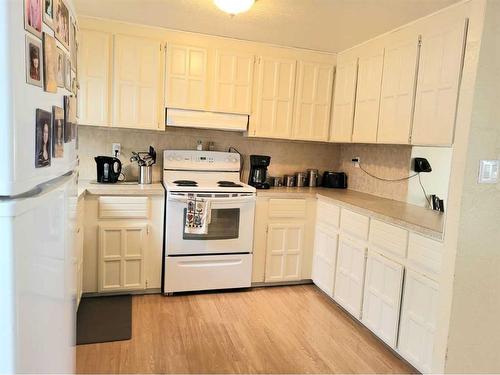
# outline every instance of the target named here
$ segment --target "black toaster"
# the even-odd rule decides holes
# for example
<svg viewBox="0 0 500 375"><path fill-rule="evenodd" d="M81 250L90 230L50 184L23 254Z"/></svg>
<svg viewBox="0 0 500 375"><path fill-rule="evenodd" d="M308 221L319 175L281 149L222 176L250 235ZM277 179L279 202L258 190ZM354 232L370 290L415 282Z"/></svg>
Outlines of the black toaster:
<svg viewBox="0 0 500 375"><path fill-rule="evenodd" d="M342 172L325 171L323 174L321 184L322 187L333 188L346 189L347 187L347 175L343 172Z"/></svg>

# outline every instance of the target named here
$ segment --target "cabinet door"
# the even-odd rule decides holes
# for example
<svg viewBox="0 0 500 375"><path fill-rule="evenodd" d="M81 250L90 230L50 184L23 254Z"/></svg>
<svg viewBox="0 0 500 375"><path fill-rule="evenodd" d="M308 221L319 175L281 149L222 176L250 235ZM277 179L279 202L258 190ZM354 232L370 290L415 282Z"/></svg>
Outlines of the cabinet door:
<svg viewBox="0 0 500 375"><path fill-rule="evenodd" d="M161 120L163 109L162 91L161 42L151 39L120 35L115 35L114 70L114 119L113 126L149 129L160 129L164 126Z"/></svg>
<svg viewBox="0 0 500 375"><path fill-rule="evenodd" d="M333 110L331 126L331 133L330 140L336 142L351 142L352 138L355 102L356 87L358 71L358 58L345 54L339 54L337 61Z"/></svg>
<svg viewBox="0 0 500 375"><path fill-rule="evenodd" d="M79 37L80 39L78 59L79 59L79 81L80 85L79 96L79 123L87 125L104 126L110 125L110 107L111 99L110 95L111 79L111 58L112 38L111 34L105 32L81 29Z"/></svg>
<svg viewBox="0 0 500 375"><path fill-rule="evenodd" d="M179 45L167 44L166 71L166 107L171 108L205 110L207 106L206 100L207 92L207 49Z"/></svg>
<svg viewBox="0 0 500 375"><path fill-rule="evenodd" d="M388 259L374 252L369 252L367 259L362 320L367 327L371 329L374 333L394 349L396 346L403 277L403 266Z"/></svg>
<svg viewBox="0 0 500 375"><path fill-rule="evenodd" d="M330 296L333 296L334 280L336 266L338 242L338 232L333 228L317 222L316 226L314 250L313 257L312 280L317 286Z"/></svg>
<svg viewBox="0 0 500 375"><path fill-rule="evenodd" d="M405 277L400 327L398 348L403 357L423 373L429 373L433 371L432 366L432 358L437 316L437 309L439 294L438 284L431 280L411 270L407 270Z"/></svg>
<svg viewBox="0 0 500 375"><path fill-rule="evenodd" d="M268 229L267 247L266 274L265 281L269 282L301 280L301 268L303 248L304 223L291 223L289 224L269 224Z"/></svg>
<svg viewBox="0 0 500 375"><path fill-rule="evenodd" d="M361 311L366 259L366 247L341 235L339 242L337 265L334 293L334 299L354 316L359 320L361 316Z"/></svg>
<svg viewBox="0 0 500 375"><path fill-rule="evenodd" d="M215 101L213 110L220 112L246 114L250 114L251 110L252 92L254 61L254 56L235 52L221 50L217 50L216 54L215 73L213 99Z"/></svg>
<svg viewBox="0 0 500 375"><path fill-rule="evenodd" d="M292 122L295 86L296 64L295 60L278 59L271 57L259 57L258 82L255 113L250 118L250 135L259 137L280 138L291 138L292 134Z"/></svg>
<svg viewBox="0 0 500 375"><path fill-rule="evenodd" d="M389 36L386 43L384 61L382 85L380 103L380 111L377 138L377 143L406 144L410 142L410 135L415 95L415 89L417 73L417 63L419 47L419 35L410 27L397 32Z"/></svg>
<svg viewBox="0 0 500 375"><path fill-rule="evenodd" d="M112 224L99 224L99 285L98 290L101 292L117 290L132 290L145 288L144 266L145 262L144 260L145 248L147 245L147 224L136 225Z"/></svg>
<svg viewBox="0 0 500 375"><path fill-rule="evenodd" d="M384 57L384 47L378 42L373 44L369 44L361 48L358 64L358 73L354 121L353 136L352 138L353 142L361 142L372 143L376 142L379 113L380 95Z"/></svg>
<svg viewBox="0 0 500 375"><path fill-rule="evenodd" d="M295 106L293 135L295 139L307 140L324 141L328 140L332 97L333 75L334 67L331 65L300 61L299 66L297 88Z"/></svg>
<svg viewBox="0 0 500 375"><path fill-rule="evenodd" d="M464 52L466 27L467 23L464 18L447 12L437 17L431 18L432 22L426 28L422 35L414 119L412 134L412 144L429 145L449 145L453 143L455 119Z"/></svg>

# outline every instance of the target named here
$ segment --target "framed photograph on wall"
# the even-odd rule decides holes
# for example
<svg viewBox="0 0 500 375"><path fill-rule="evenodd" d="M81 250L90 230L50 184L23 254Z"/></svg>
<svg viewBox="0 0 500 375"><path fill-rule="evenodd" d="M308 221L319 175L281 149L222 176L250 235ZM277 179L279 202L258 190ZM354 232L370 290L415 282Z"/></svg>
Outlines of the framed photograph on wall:
<svg viewBox="0 0 500 375"><path fill-rule="evenodd" d="M43 10L43 22L47 25L53 30L54 28L53 17L54 19L54 7L53 0L42 0Z"/></svg>
<svg viewBox="0 0 500 375"><path fill-rule="evenodd" d="M57 48L57 70L56 74L57 80L57 86L61 88L65 88L65 69L66 63L65 54L63 50L59 48Z"/></svg>
<svg viewBox="0 0 500 375"><path fill-rule="evenodd" d="M70 58L66 53L65 55L65 71L64 86L67 90L71 91L71 65Z"/></svg>
<svg viewBox="0 0 500 375"><path fill-rule="evenodd" d="M71 16L70 31L70 48L71 64L72 68L76 73L77 65L77 48L78 44L77 39L77 29L76 20L72 17Z"/></svg>
<svg viewBox="0 0 500 375"><path fill-rule="evenodd" d="M46 167L51 165L51 129L52 117L51 113L37 108L36 113L35 141L35 167L38 168Z"/></svg>
<svg viewBox="0 0 500 375"><path fill-rule="evenodd" d="M72 137L71 130L72 130L70 118L70 112L71 110L70 105L71 105L69 96L65 96L63 97L64 109L64 143L68 143L71 141Z"/></svg>
<svg viewBox="0 0 500 375"><path fill-rule="evenodd" d="M53 119L52 128L52 153L54 158L62 158L64 155L64 110L61 108L53 105L52 110Z"/></svg>
<svg viewBox="0 0 500 375"><path fill-rule="evenodd" d="M55 38L44 32L43 37L44 75L44 87L45 91L53 93L57 93L57 48Z"/></svg>
<svg viewBox="0 0 500 375"><path fill-rule="evenodd" d="M25 29L36 36L40 38L42 37L42 0L24 0L24 21Z"/></svg>
<svg viewBox="0 0 500 375"><path fill-rule="evenodd" d="M29 35L26 35L26 62L25 60L26 68L26 82L36 86L43 87L43 63L42 44L40 40Z"/></svg>
<svg viewBox="0 0 500 375"><path fill-rule="evenodd" d="M62 43L64 47L69 50L70 38L70 19L69 12L68 8L63 0L54 0L54 29L56 38Z"/></svg>

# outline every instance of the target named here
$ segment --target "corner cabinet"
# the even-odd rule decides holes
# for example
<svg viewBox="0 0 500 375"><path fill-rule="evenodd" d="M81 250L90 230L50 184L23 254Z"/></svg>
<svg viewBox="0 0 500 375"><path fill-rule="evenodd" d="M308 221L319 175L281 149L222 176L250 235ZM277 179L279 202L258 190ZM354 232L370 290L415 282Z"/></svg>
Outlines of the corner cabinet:
<svg viewBox="0 0 500 375"><path fill-rule="evenodd" d="M164 129L163 110L163 60L161 41L125 35L114 35L114 70L113 85L114 89L113 126L120 127L148 129Z"/></svg>
<svg viewBox="0 0 500 375"><path fill-rule="evenodd" d="M141 289L145 289L145 251L148 245L148 231L147 224L129 224L121 222L99 224L99 261L98 292Z"/></svg>
<svg viewBox="0 0 500 375"><path fill-rule="evenodd" d="M258 58L258 67L256 96L254 100L255 106L255 111L250 117L250 124L249 135L257 137L280 138L291 138L292 134L296 71L297 62L294 60L276 58L263 56Z"/></svg>
<svg viewBox="0 0 500 375"><path fill-rule="evenodd" d="M299 140L324 141L328 141L332 97L334 68L334 65L323 64L305 61L300 61L298 69L294 119L293 132L293 138Z"/></svg>
<svg viewBox="0 0 500 375"><path fill-rule="evenodd" d="M207 59L208 49L198 47L167 43L166 56L166 76L165 99L165 106L171 108L201 110L207 109L208 80L207 75Z"/></svg>

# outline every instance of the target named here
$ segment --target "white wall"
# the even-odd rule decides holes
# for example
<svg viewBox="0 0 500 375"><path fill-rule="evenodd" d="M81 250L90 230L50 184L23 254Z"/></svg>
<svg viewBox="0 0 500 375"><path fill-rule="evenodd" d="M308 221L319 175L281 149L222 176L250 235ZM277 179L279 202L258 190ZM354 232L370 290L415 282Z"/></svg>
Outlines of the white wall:
<svg viewBox="0 0 500 375"><path fill-rule="evenodd" d="M420 177L423 185L429 197L432 194L438 195L445 203L445 208L448 195L452 154L452 148L434 147L416 147L412 147L411 160L411 170L413 170L413 159L417 157L426 158L429 162L433 171L429 173L421 173ZM407 202L413 204L424 207L429 206L419 183L418 178L411 178L408 183Z"/></svg>

